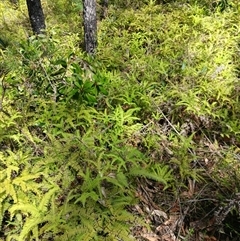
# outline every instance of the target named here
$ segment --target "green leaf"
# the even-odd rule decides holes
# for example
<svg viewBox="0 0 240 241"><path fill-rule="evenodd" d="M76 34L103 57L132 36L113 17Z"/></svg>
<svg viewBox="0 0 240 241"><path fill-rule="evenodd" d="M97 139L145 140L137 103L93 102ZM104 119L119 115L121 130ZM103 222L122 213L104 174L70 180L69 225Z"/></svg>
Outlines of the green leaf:
<svg viewBox="0 0 240 241"><path fill-rule="evenodd" d="M63 59L61 59L57 60L55 63L54 61L54 65L61 65L65 70L67 67L67 61Z"/></svg>
<svg viewBox="0 0 240 241"><path fill-rule="evenodd" d="M84 208L86 203L86 202L88 198L90 198L95 201L98 201L99 200L99 196L96 192L92 191L90 192L85 192L82 194L81 195L74 203L77 204L79 202L81 202L83 206Z"/></svg>
<svg viewBox="0 0 240 241"><path fill-rule="evenodd" d="M66 72L66 69L65 68L61 68L56 71L51 73L51 76L53 77L59 75L60 75Z"/></svg>

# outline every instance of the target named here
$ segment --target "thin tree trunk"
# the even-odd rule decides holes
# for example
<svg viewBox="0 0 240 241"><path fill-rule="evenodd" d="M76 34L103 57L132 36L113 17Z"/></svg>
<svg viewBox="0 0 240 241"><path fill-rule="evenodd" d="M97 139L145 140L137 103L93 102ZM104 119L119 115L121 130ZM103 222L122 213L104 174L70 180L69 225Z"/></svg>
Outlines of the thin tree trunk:
<svg viewBox="0 0 240 241"><path fill-rule="evenodd" d="M45 25L45 21L44 14L42 9L41 0L26 0L28 9L29 17L33 32L36 34L40 34L43 33L46 27Z"/></svg>
<svg viewBox="0 0 240 241"><path fill-rule="evenodd" d="M97 24L96 5L96 0L83 0L83 10L84 30L84 45L85 51L89 54L93 55L96 51L97 45Z"/></svg>

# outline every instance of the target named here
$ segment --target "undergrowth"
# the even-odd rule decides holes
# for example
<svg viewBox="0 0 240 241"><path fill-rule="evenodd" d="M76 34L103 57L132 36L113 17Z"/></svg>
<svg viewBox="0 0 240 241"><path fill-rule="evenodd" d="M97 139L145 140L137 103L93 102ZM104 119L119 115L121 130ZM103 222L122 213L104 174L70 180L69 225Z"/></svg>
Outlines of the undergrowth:
<svg viewBox="0 0 240 241"><path fill-rule="evenodd" d="M112 1L109 6L107 17L98 23L98 52L94 58L85 55L79 47L82 40L80 11L82 6L73 1L63 1L56 3L43 2L49 31L46 36L31 36L26 16L26 7L21 1L17 8L4 2L0 4L1 16L4 20L1 25L0 53L1 57L0 128L0 239L12 241L41 240L136 240L132 230L140 226L146 226L148 230L152 228L143 213L133 212L142 200L138 191L139 183L151 183L159 188L157 205L168 210L179 202L181 210L188 206L189 212L184 214L188 220L186 241L201 228L195 223L204 216L209 222L213 209L228 208L226 214L220 213L217 225L225 233L223 237L238 237L240 230L232 222L231 217L239 218L239 208L236 203L240 187L239 166L239 82L239 4L235 1L187 1L145 1L138 4ZM205 202L214 193L214 201ZM67 2L71 8L64 9Z"/></svg>

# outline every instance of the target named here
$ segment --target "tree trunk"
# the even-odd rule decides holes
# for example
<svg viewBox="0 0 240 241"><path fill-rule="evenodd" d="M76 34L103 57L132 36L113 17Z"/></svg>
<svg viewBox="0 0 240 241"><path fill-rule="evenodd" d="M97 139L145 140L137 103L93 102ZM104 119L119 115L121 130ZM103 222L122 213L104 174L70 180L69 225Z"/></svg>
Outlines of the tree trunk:
<svg viewBox="0 0 240 241"><path fill-rule="evenodd" d="M39 34L43 33L46 27L45 24L44 14L42 9L41 0L26 0L28 9L29 17L32 29L35 34Z"/></svg>
<svg viewBox="0 0 240 241"><path fill-rule="evenodd" d="M84 46L85 50L87 53L92 55L93 54L96 52L97 44L97 24L96 5L96 0L83 0L83 10L84 30Z"/></svg>

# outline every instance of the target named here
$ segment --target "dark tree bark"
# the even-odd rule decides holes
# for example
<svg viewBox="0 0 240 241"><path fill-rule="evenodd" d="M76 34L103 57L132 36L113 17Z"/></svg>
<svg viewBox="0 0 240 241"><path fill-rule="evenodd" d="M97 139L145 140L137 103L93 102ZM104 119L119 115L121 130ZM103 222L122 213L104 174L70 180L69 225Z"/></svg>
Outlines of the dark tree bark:
<svg viewBox="0 0 240 241"><path fill-rule="evenodd" d="M83 10L84 30L84 45L85 51L89 54L93 55L96 51L97 45L97 24L96 5L96 0L83 0Z"/></svg>
<svg viewBox="0 0 240 241"><path fill-rule="evenodd" d="M36 34L40 34L43 33L46 27L45 25L45 21L44 14L42 9L41 0L26 0L28 9L29 17L33 32Z"/></svg>

